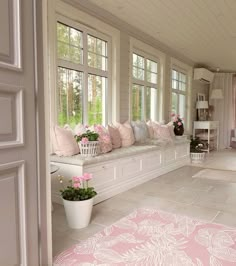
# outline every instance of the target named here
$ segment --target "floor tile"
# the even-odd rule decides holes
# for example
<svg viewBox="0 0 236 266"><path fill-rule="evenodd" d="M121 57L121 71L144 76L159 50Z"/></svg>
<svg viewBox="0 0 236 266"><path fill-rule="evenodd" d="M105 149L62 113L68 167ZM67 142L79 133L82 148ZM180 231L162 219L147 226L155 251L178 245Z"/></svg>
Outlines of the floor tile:
<svg viewBox="0 0 236 266"><path fill-rule="evenodd" d="M224 163L228 169L232 160L232 155L234 160L236 159L236 153L231 151L226 151L222 152L209 154L207 160L204 164L196 166L189 165L170 172L118 195L112 198L95 205L93 209L90 225L86 228L78 230L70 229L67 224L63 205L53 203L55 209L52 213L53 251L54 255L74 244L87 238L100 231L105 227L113 223L127 215L135 209L140 207L151 208L155 208L208 221L212 221L232 226L236 226L236 184L234 183L196 178L191 177L209 165L217 168L218 163L221 168Z"/></svg>

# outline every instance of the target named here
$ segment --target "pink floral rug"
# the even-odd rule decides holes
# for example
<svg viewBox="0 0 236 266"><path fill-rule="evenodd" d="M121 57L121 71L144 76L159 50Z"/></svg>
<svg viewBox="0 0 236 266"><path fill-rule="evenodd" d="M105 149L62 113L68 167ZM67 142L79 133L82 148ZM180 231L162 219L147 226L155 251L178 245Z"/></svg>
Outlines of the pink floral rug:
<svg viewBox="0 0 236 266"><path fill-rule="evenodd" d="M173 214L153 209L138 209L129 215L83 242L76 245L58 255L54 261L54 266L73 266L82 265L86 266L93 265L140 265L144 266L148 265L175 266L236 266L236 229L223 226L218 224L208 223L183 216Z"/></svg>

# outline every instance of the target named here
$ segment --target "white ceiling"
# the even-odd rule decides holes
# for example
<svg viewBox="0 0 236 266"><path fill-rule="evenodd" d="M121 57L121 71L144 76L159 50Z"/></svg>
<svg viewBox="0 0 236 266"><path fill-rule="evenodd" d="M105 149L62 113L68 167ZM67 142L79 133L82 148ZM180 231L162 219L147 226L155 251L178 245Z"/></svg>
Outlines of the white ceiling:
<svg viewBox="0 0 236 266"><path fill-rule="evenodd" d="M147 34L179 53L183 54L197 64L203 64L214 70L218 67L222 70L229 71L236 71L236 0L88 0L92 3L103 9L125 22Z"/></svg>

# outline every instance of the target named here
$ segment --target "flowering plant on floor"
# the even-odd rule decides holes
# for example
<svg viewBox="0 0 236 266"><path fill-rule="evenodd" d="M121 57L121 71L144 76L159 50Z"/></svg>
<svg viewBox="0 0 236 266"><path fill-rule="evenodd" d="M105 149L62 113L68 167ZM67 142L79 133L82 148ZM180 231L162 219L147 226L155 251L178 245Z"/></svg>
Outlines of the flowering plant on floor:
<svg viewBox="0 0 236 266"><path fill-rule="evenodd" d="M205 144L201 141L199 137L194 138L192 137L191 136L190 148L190 152L193 153L201 153L205 152L202 150L208 147L204 147L207 145Z"/></svg>
<svg viewBox="0 0 236 266"><path fill-rule="evenodd" d="M82 142L80 143L86 144L90 141L97 141L99 137L99 134L96 132L88 130L86 130L86 132L82 134L78 135L75 135L75 138L77 142Z"/></svg>
<svg viewBox="0 0 236 266"><path fill-rule="evenodd" d="M68 181L72 184L69 186L68 186L65 188L63 184L63 177L61 176L59 176L59 181L64 189L60 190L62 198L66 200L73 201L83 201L92 198L97 195L97 193L94 189L93 187L89 187L88 184L89 180L93 179L92 178L92 174L86 173L83 174L85 175L72 177L72 180Z"/></svg>

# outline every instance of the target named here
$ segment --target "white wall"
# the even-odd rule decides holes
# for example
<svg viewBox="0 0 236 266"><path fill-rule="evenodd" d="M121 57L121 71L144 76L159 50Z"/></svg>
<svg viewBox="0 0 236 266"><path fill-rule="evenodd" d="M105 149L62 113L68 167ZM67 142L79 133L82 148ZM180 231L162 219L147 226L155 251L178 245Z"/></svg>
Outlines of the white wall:
<svg viewBox="0 0 236 266"><path fill-rule="evenodd" d="M78 9L87 13L116 28L120 31L120 117L119 121L123 122L129 119L129 76L130 70L129 63L130 37L133 37L163 52L166 54L166 63L164 72L165 80L164 82L165 86L163 89L163 100L164 104L163 113L163 119L168 122L170 115L170 106L171 84L170 79L171 57L175 58L190 66L194 66L194 62L182 55L174 51L174 49L167 46L154 39L150 36L127 24L105 11L95 6L87 1L79 0L65 0L63 1L71 4ZM192 101L191 108L192 111L190 115L195 119L195 114L193 108L195 108L195 100L197 92L202 92L207 90L204 84L193 82L193 92L191 97Z"/></svg>

